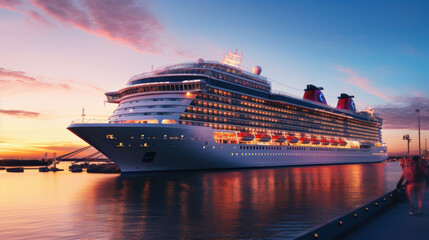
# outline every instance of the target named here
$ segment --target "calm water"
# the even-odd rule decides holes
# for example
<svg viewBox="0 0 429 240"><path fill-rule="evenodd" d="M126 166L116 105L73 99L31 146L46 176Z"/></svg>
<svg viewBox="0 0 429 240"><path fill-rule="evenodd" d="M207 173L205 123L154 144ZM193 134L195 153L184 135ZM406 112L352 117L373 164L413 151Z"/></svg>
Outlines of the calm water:
<svg viewBox="0 0 429 240"><path fill-rule="evenodd" d="M0 239L120 239L124 238L141 239L181 239L200 238L204 239L271 238L279 237L290 238L351 210L393 189L401 172L397 162L386 163L284 168L219 171L159 173L129 176L62 172L52 173L40 173L36 170L27 170L23 173L9 173L0 170ZM60 167L67 169L66 165Z"/></svg>

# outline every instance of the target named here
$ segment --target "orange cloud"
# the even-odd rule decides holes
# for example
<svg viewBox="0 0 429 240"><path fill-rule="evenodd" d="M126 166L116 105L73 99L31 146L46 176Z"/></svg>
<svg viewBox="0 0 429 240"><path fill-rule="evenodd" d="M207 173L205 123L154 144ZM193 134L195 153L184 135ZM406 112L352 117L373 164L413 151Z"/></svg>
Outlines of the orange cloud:
<svg viewBox="0 0 429 240"><path fill-rule="evenodd" d="M336 66L337 70L348 74L348 79L347 77L346 82L355 86L365 91L382 99L387 100L391 100L391 98L378 90L374 87L371 85L370 80L367 79L363 77L358 76L358 74L354 71L350 69L339 67L341 66Z"/></svg>
<svg viewBox="0 0 429 240"><path fill-rule="evenodd" d="M40 113L27 111L21 110L8 110L0 109L0 114L8 115L18 117L28 117L32 118L37 117L41 114Z"/></svg>

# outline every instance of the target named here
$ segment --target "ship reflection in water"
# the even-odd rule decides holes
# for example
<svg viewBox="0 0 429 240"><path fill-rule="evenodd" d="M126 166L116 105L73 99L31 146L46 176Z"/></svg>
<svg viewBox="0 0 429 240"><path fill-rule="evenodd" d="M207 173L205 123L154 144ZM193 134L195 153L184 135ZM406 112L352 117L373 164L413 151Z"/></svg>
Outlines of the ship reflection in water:
<svg viewBox="0 0 429 240"><path fill-rule="evenodd" d="M19 229L20 236L51 238L113 238L178 239L201 238L205 239L267 238L276 237L291 238L305 231L353 209L393 189L400 174L400 169L396 163L377 163L375 164L363 164L285 168L217 171L153 173L144 175L115 176L62 173L55 175L47 187L49 191L43 191L42 183L37 194L47 194L46 199L54 198L52 207L37 209L37 205L26 213L22 213L22 209L16 209L24 220L6 221L9 225L0 222L0 228L10 229L0 234L1 239L16 237L11 229ZM20 206L1 198L0 212L9 211L10 217L14 216L11 211ZM26 177L24 173L20 178L40 178L42 174L33 174ZM24 224L38 224L34 226L17 227L20 222ZM27 201L20 204L31 204L31 197L27 195ZM45 229L37 231L30 229L38 227ZM0 182L0 187L4 186L4 178Z"/></svg>
<svg viewBox="0 0 429 240"><path fill-rule="evenodd" d="M172 237L177 238L242 238L291 237L367 202L392 189L392 185L386 185L385 164L349 165L246 170L217 172L188 172L155 174L147 176L128 176L105 180L87 193L93 211L102 213L98 231L112 231L112 237L117 238L129 237L163 239Z"/></svg>

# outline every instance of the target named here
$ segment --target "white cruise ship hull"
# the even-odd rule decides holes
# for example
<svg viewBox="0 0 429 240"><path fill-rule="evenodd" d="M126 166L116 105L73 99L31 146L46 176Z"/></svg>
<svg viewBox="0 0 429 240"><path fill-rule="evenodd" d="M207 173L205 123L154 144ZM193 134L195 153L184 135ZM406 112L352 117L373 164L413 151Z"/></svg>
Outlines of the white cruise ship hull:
<svg viewBox="0 0 429 240"><path fill-rule="evenodd" d="M368 149L355 149L335 147L325 147L314 145L302 146L274 145L230 144L216 143L213 137L213 129L205 127L171 124L109 124L72 124L67 128L116 163L121 168L122 172L136 172L180 170L217 169L267 167L293 166L302 165L339 164L380 162L387 159L386 147L372 147Z"/></svg>

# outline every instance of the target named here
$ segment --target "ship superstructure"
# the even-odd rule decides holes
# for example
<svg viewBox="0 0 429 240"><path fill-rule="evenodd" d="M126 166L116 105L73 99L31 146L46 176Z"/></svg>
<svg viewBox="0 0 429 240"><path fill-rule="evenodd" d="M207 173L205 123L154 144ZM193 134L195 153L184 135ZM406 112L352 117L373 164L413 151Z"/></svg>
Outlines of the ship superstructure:
<svg viewBox="0 0 429 240"><path fill-rule="evenodd" d="M271 91L271 82L261 75L261 68L256 66L251 73L240 68L234 57L233 61L209 62L199 59L195 62L168 66L149 73L138 74L130 78L126 86L118 91L106 93L108 102L119 104L107 123L83 123L75 122L67 128L100 151L120 166L123 172L132 171L146 171L279 166L368 162L378 162L387 159L386 147L382 140L381 130L382 120L369 110L357 112L354 104L353 97L344 93L340 95L336 109L328 106L322 92L323 88L308 84L303 99L284 94L276 94Z"/></svg>

